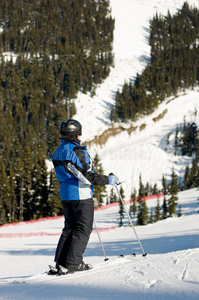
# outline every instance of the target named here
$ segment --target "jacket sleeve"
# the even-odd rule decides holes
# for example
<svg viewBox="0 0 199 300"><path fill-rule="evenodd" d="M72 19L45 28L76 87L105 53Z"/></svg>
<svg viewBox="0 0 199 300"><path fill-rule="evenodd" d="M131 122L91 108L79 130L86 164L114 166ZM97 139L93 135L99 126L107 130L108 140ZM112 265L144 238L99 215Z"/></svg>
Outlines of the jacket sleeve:
<svg viewBox="0 0 199 300"><path fill-rule="evenodd" d="M92 160L90 157L90 156L87 151L81 148L76 147L75 149L74 147L74 151L78 159L81 164L81 166L78 166L78 164L76 164L76 167L89 182L94 185L98 185L103 186L108 184L108 177L105 175L103 175L95 173L94 172L92 164Z"/></svg>

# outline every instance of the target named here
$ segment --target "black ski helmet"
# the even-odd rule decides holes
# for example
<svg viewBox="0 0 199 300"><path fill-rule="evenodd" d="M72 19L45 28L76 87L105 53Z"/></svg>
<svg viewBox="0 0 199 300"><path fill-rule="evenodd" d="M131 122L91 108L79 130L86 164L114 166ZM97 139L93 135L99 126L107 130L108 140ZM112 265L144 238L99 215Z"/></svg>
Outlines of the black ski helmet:
<svg viewBox="0 0 199 300"><path fill-rule="evenodd" d="M77 121L73 119L69 119L62 122L59 129L60 137L64 139L69 138L73 136L77 136L82 134L82 128L81 124Z"/></svg>

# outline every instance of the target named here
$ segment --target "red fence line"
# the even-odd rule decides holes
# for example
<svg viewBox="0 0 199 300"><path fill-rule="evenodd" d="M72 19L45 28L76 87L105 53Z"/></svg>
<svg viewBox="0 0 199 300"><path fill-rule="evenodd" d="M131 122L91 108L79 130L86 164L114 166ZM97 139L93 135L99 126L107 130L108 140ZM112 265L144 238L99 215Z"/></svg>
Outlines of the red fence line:
<svg viewBox="0 0 199 300"><path fill-rule="evenodd" d="M99 206L101 207L94 209L97 210L102 210L110 208L115 206L119 206L119 202L113 202L115 203L111 203L104 206ZM160 193L162 194L155 195L145 196L145 201L146 200L149 200L156 199L160 198L164 196L164 193ZM124 201L125 204L128 204L133 200L131 199L129 200ZM135 202L137 202L139 198L137 197L135 200ZM140 198L143 200L144 198Z"/></svg>
<svg viewBox="0 0 199 300"><path fill-rule="evenodd" d="M49 220L53 220L61 218L63 218L63 215L58 215L60 216L43 217L36 220L31 220L19 222L9 223L4 224L0 226L0 228L5 227L14 226L18 226L26 224L30 224L34 223L32 224L39 222L41 222Z"/></svg>
<svg viewBox="0 0 199 300"><path fill-rule="evenodd" d="M61 218L63 218L63 215L59 216L49 217L43 217L36 220L32 220L24 221L20 222L8 223L1 225L0 224L0 228L12 226L18 226L26 224L30 224L34 223L41 222L49 220L53 220ZM100 210L102 210L107 209L116 206L120 205L119 204L119 202L114 202L116 203L112 203L102 206L98 207L100 208L95 208L95 211ZM158 195L153 195L147 196L146 195L145 200L150 200L159 198L164 196L164 194L162 193ZM129 204L130 203L132 199L124 201L125 204ZM136 198L136 202L138 199L139 198Z"/></svg>
<svg viewBox="0 0 199 300"><path fill-rule="evenodd" d="M0 238L18 238L29 237L46 236L58 236L62 233L61 232L57 233L38 232L32 232L28 233L4 233L0 234ZM98 228L98 231L103 232L108 231L116 228L113 226L109 228ZM96 233L96 229L93 229L92 233Z"/></svg>

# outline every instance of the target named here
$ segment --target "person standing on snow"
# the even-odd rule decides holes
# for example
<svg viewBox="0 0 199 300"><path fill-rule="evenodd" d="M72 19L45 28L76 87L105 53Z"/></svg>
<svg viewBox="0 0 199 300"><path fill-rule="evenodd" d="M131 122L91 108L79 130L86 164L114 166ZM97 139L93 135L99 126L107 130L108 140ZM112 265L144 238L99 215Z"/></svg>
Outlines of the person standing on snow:
<svg viewBox="0 0 199 300"><path fill-rule="evenodd" d="M89 240L92 230L94 214L93 185L117 185L119 182L118 178L114 175L107 176L94 173L91 159L86 149L86 146L81 146L80 137L82 133L82 126L77 120L69 119L62 122L59 129L61 145L56 150L52 156L52 160L54 165L56 176L59 182L59 188L60 196L64 211L65 220L65 224L56 249L55 258L56 265L55 269L58 274L61 275L78 271L89 270L92 266L83 262L83 255Z"/></svg>

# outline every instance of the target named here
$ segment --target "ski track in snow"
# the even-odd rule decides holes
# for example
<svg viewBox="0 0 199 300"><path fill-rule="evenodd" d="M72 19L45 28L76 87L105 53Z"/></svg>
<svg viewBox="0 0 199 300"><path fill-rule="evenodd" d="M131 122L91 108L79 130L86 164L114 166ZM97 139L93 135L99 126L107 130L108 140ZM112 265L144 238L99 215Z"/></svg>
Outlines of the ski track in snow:
<svg viewBox="0 0 199 300"><path fill-rule="evenodd" d="M194 265L198 263L199 249L192 251L175 252L174 254L167 254L161 257L161 255L156 255L144 258L140 257L132 258L119 258L114 261L104 262L103 267L96 266L96 269L80 274L75 274L58 277L41 276L36 276L32 278L14 282L7 284L7 289L12 289L16 291L23 289L24 291L36 288L41 292L42 287L49 293L53 287L62 290L65 286L66 296L68 288L77 287L77 291L86 289L91 290L99 289L99 281L101 288L100 295L95 294L94 299L112 299L122 291L122 295L127 299L132 299L133 295L142 294L143 299L148 299L152 296L152 299L166 299L167 294L167 299L197 299L197 293L199 293L199 272L197 268L193 275L190 271L191 269L193 273ZM61 299L76 299L75 292L74 290L74 297L58 298ZM14 299L24 299L20 293ZM80 296L77 299L93 299L88 296L85 298ZM186 287L186 293L183 291L182 284ZM49 299L53 299L54 296L48 295ZM35 297L26 299L37 299ZM0 297L0 299L7 299ZM1 290L2 285L0 285Z"/></svg>
<svg viewBox="0 0 199 300"><path fill-rule="evenodd" d="M109 260L105 262L100 244L96 233L92 233L85 255L85 261L93 264L93 270L62 276L50 276L41 273L47 270L47 265L52 262L53 257L58 237L53 236L5 239L1 238L0 259L1 268L0 283L0 300L8 299L21 300L29 299L33 300L40 299L55 299L58 295L60 299L150 299L157 300L162 299L197 300L199 293L199 253L198 206L197 201L199 194L197 188L178 193L179 202L182 206L183 217L179 218L171 218L144 226L135 226L136 231L147 254L146 258L142 257L142 253L131 227L127 227L128 223L126 216L124 220L124 227L100 233L106 253ZM37 231L60 231L63 224L63 218L36 223L5 227L0 228L0 233L10 232ZM118 207L112 207L105 210L99 210L95 212L95 220L99 227L109 227L118 223ZM147 207L154 207L157 200L148 200ZM136 257L127 255L133 252L137 253ZM124 253L124 257L117 256Z"/></svg>

